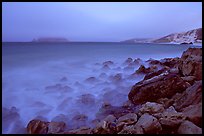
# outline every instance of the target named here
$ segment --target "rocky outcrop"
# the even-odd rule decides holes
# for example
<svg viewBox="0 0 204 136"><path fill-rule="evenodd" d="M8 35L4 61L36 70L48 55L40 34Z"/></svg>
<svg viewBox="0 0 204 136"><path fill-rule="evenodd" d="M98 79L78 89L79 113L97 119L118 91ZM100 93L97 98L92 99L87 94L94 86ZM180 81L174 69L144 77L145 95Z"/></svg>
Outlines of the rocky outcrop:
<svg viewBox="0 0 204 136"><path fill-rule="evenodd" d="M160 75L147 80L144 80L135 84L128 95L129 100L130 100L135 104L140 104L144 103L148 101L153 101L151 102L158 100L159 98L163 98L167 97L168 98L172 97L175 93L179 92L183 92L187 87L187 85L182 78L175 74L172 74L167 72Z"/></svg>
<svg viewBox="0 0 204 136"><path fill-rule="evenodd" d="M139 74L141 73L144 74L152 72L157 71L157 69L158 69L156 65L151 66L147 68L143 65L141 65L138 69L137 71L136 69L136 73Z"/></svg>
<svg viewBox="0 0 204 136"><path fill-rule="evenodd" d="M190 48L186 50L182 55L179 65L178 64L179 72L184 76L195 76L196 80L202 80L202 49L200 48Z"/></svg>

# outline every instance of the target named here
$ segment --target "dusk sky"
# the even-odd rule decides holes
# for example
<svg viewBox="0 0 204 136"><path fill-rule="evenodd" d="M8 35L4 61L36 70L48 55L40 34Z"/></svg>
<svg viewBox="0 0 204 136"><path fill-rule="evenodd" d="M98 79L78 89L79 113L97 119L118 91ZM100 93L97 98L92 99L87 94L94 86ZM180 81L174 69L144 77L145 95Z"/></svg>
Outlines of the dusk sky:
<svg viewBox="0 0 204 136"><path fill-rule="evenodd" d="M64 37L71 41L104 41L115 42L135 38L158 38L167 35L171 33L187 31L193 29L202 27L202 2L196 2L156 2L152 3L150 2L110 2L69 2L50 2L52 3L44 2L4 2L2 5L2 37L3 41L30 41L34 38L47 37Z"/></svg>

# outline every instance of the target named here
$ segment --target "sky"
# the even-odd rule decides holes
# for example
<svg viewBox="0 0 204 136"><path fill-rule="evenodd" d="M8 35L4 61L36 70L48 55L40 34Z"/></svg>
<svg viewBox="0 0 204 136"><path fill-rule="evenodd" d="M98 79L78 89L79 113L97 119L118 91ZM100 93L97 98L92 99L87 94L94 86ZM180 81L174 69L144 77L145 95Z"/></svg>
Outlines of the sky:
<svg viewBox="0 0 204 136"><path fill-rule="evenodd" d="M188 31L189 30L202 27L202 2L2 2L2 41L31 41L35 38L48 37L61 37L66 38L71 41L84 41L107 42L116 42L134 38L157 38L162 37L171 33Z"/></svg>

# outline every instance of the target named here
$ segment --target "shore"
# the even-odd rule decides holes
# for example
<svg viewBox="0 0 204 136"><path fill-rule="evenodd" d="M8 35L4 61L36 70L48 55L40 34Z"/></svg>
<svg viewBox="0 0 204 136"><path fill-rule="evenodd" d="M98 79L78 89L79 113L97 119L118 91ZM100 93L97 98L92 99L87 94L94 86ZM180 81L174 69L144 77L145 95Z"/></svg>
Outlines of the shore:
<svg viewBox="0 0 204 136"><path fill-rule="evenodd" d="M183 52L181 58L166 58L159 60L149 59L151 60L145 61L149 64L149 68L142 65L133 73L131 78L133 78L139 74L145 74L143 79L135 84L129 92L128 97L129 100L125 102L122 106L113 106L109 103L104 103L97 113L96 117L93 121L91 127L86 125L78 127L77 129L67 129L67 126L73 125L74 121L69 123L53 121L50 122L38 119L33 119L27 124L26 133L33 134L106 134L202 134L202 55L202 48L190 48ZM81 123L86 122L87 116L81 114L74 117L75 123ZM88 95L83 95L82 99L84 103L92 104L92 96ZM129 66L135 66L133 64L140 60L135 60L129 57L125 62ZM121 77L119 74L113 77L114 81L120 81ZM107 61L107 66L113 62ZM87 82L90 80L90 82L95 79L90 78ZM117 99L116 97L111 99ZM14 111L16 109L10 109Z"/></svg>

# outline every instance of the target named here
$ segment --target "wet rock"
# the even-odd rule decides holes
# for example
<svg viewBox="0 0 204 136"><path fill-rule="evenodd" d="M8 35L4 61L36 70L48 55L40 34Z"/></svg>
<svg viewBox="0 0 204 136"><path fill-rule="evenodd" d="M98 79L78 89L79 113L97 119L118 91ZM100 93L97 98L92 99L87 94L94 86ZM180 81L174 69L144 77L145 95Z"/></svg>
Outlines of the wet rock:
<svg viewBox="0 0 204 136"><path fill-rule="evenodd" d="M127 58L129 59L125 60L124 64L128 65L129 64L134 61L133 60L132 58Z"/></svg>
<svg viewBox="0 0 204 136"><path fill-rule="evenodd" d="M191 122L189 121L184 121L180 126L178 129L178 134L202 134L202 129L197 126Z"/></svg>
<svg viewBox="0 0 204 136"><path fill-rule="evenodd" d="M46 93L50 93L63 92L69 92L74 90L70 87L66 85L64 86L61 85L61 84L58 84L54 85L45 87Z"/></svg>
<svg viewBox="0 0 204 136"><path fill-rule="evenodd" d="M99 81L94 77L90 77L86 79L85 82L88 83L95 83Z"/></svg>
<svg viewBox="0 0 204 136"><path fill-rule="evenodd" d="M136 126L143 128L144 132L144 133L151 134L158 134L162 129L162 128L158 120L156 120L158 119L146 113L141 116L136 124Z"/></svg>
<svg viewBox="0 0 204 136"><path fill-rule="evenodd" d="M182 55L181 60L178 66L180 73L182 73L182 75L187 76L195 76L197 81L202 79L202 48L188 48Z"/></svg>
<svg viewBox="0 0 204 136"><path fill-rule="evenodd" d="M103 70L107 71L111 69L110 68L108 65L104 65L102 68L102 70Z"/></svg>
<svg viewBox="0 0 204 136"><path fill-rule="evenodd" d="M76 115L73 117L71 121L72 123L71 127L77 129L75 128L80 128L80 127L88 125L87 124L88 118L89 117L83 114L79 114L77 115Z"/></svg>
<svg viewBox="0 0 204 136"><path fill-rule="evenodd" d="M109 66L114 64L114 62L110 61L107 61L103 62L104 67L105 65Z"/></svg>
<svg viewBox="0 0 204 136"><path fill-rule="evenodd" d="M197 104L201 102L202 100L202 81L197 81L193 84L194 85L190 87L185 90L179 97L175 99L175 103L173 104L175 108L177 111L181 111L183 107L184 108L187 107L187 106Z"/></svg>
<svg viewBox="0 0 204 136"><path fill-rule="evenodd" d="M146 74L152 72L154 72L158 69L156 65L151 66L147 68L143 65L141 65L137 71L136 69L136 73L139 74L141 73Z"/></svg>
<svg viewBox="0 0 204 136"><path fill-rule="evenodd" d="M153 102L147 102L141 106L143 107L138 110L142 113L156 114L154 113L156 113L165 111L164 110L164 108L162 104L160 104Z"/></svg>
<svg viewBox="0 0 204 136"><path fill-rule="evenodd" d="M102 73L98 76L101 78L107 78L108 76L106 73Z"/></svg>
<svg viewBox="0 0 204 136"><path fill-rule="evenodd" d="M159 98L166 98L164 97L171 98L175 93L179 92L183 92L187 87L187 85L185 81L177 75L175 74L163 73L165 74L160 74L159 76L146 80L141 81L135 84L132 88L128 95L129 100L135 104L142 104L148 101L152 102L156 102Z"/></svg>
<svg viewBox="0 0 204 136"><path fill-rule="evenodd" d="M48 130L48 126L49 122L45 122L38 120L32 120L28 123L27 128L27 132L30 134L47 134Z"/></svg>
<svg viewBox="0 0 204 136"><path fill-rule="evenodd" d="M153 65L157 65L162 64L159 60L150 59L145 62L149 62L149 64Z"/></svg>
<svg viewBox="0 0 204 136"><path fill-rule="evenodd" d="M115 83L123 81L122 80L122 74L120 73L117 74L113 76L110 76L109 79Z"/></svg>
<svg viewBox="0 0 204 136"><path fill-rule="evenodd" d="M130 100L128 100L124 102L122 107L127 108L131 108L135 106Z"/></svg>
<svg viewBox="0 0 204 136"><path fill-rule="evenodd" d="M55 133L63 132L65 130L66 124L63 122L50 122L48 126L48 132L46 133L51 134L57 134Z"/></svg>
<svg viewBox="0 0 204 136"><path fill-rule="evenodd" d="M77 101L79 103L85 105L91 105L95 104L95 99L94 95L90 94L85 94L81 95Z"/></svg>
<svg viewBox="0 0 204 136"><path fill-rule="evenodd" d="M65 122L67 124L68 119L69 120L68 116L67 116L63 114L60 114L56 116L50 121L53 122Z"/></svg>
<svg viewBox="0 0 204 136"><path fill-rule="evenodd" d="M62 82L64 82L68 80L67 77L63 77L59 80Z"/></svg>
<svg viewBox="0 0 204 136"><path fill-rule="evenodd" d="M202 127L202 103L198 103L200 104L192 105L191 105L183 109L182 112L187 118L187 120L191 121L192 122L196 125L200 127Z"/></svg>

